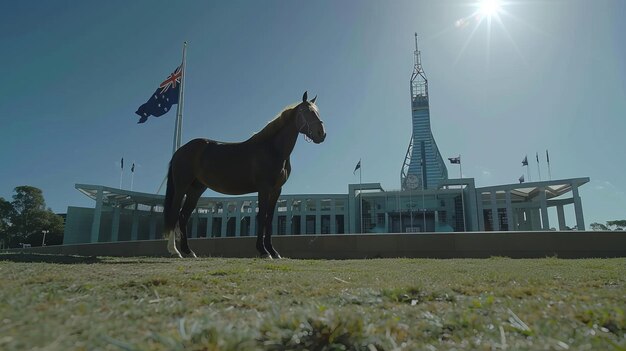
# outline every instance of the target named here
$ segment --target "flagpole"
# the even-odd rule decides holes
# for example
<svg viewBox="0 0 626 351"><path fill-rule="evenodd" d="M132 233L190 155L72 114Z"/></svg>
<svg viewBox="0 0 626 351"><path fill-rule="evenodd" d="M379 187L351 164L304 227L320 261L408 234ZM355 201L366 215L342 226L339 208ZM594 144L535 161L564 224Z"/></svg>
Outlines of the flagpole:
<svg viewBox="0 0 626 351"><path fill-rule="evenodd" d="M133 190L134 178L134 167L135 163L134 160L132 165L131 172L131 184L130 188L131 192Z"/></svg>
<svg viewBox="0 0 626 351"><path fill-rule="evenodd" d="M423 232L426 232L426 216L425 199L424 190L425 192L424 181L424 161L422 157L421 159L421 167L422 183L421 181L422 189L422 202L423 222Z"/></svg>
<svg viewBox="0 0 626 351"><path fill-rule="evenodd" d="M410 220L411 232L415 231L414 230L413 215L412 210L413 206L412 199L412 187L409 187L409 204Z"/></svg>
<svg viewBox="0 0 626 351"><path fill-rule="evenodd" d="M121 167L120 180L120 184L119 189L122 189L122 185L123 169L123 158L121 158Z"/></svg>
<svg viewBox="0 0 626 351"><path fill-rule="evenodd" d="M359 166L360 178L360 196L360 213L361 229L361 233L364 233L363 226L363 206L362 179L362 168L361 160L359 161L360 167Z"/></svg>
<svg viewBox="0 0 626 351"><path fill-rule="evenodd" d="M461 185L461 192L462 204L463 222L464 228L464 232L467 231L466 222L466 217L464 203L464 187L462 183ZM462 179L462 163L461 156L459 153L459 159L460 175L460 179Z"/></svg>
<svg viewBox="0 0 626 351"><path fill-rule="evenodd" d="M546 156L548 168L549 178L550 181L551 179L551 171L549 157L548 150L546 150Z"/></svg>
<svg viewBox="0 0 626 351"><path fill-rule="evenodd" d="M539 180L540 181L542 180L541 175L539 160L538 155L538 151L536 154L536 158L538 170Z"/></svg>
<svg viewBox="0 0 626 351"><path fill-rule="evenodd" d="M184 89L185 72L186 60L186 55L187 43L185 40L183 47L183 55L181 73L181 78L177 108L177 111L175 123L174 139L173 148L173 155L180 146L182 135L182 121L183 117L182 110L183 112Z"/></svg>

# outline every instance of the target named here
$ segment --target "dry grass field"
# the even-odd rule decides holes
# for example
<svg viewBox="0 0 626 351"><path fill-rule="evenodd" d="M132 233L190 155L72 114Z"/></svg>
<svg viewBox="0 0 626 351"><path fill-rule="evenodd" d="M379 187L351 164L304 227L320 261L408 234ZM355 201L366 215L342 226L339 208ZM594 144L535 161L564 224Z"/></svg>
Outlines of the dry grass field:
<svg viewBox="0 0 626 351"><path fill-rule="evenodd" d="M0 350L434 350L626 350L626 259L600 259L566 260L554 258L514 260L505 258L432 260L428 259L318 260L277 260L208 258L188 259L87 257L16 254L0 254Z"/></svg>

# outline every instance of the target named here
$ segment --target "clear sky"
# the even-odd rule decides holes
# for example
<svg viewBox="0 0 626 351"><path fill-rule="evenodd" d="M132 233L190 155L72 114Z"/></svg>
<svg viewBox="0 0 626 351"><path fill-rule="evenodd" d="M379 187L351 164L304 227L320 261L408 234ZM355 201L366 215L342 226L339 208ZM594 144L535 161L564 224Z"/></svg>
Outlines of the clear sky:
<svg viewBox="0 0 626 351"><path fill-rule="evenodd" d="M580 189L587 223L626 218L626 140L626 1L616 0L503 0L499 15L478 25L474 0L422 1L331 1L24 1L3 1L0 16L0 196L10 199L16 186L31 185L42 189L49 208L64 213L68 206L93 207L94 203L73 187L79 183L119 187L121 157L125 157L124 189L131 187L130 163L135 162L134 190L154 193L164 178L172 147L174 111L139 126L134 112L181 61L182 41L189 41L185 94L183 143L199 136L228 142L247 139L287 105L299 101L305 89L317 100L329 136L319 146L299 140L292 156L293 173L282 194L313 193L347 193L348 183L359 183L352 170L362 158L363 182L379 182L388 190L400 188L400 172L410 138L411 120L408 82L413 68L414 32L419 34L423 65L429 80L432 130L443 157L462 154L464 176L475 178L478 186L514 183L525 171L520 162L528 154L533 181L539 178L534 154L539 151L542 178L546 179L545 149L550 151L552 178L591 177L591 182ZM456 166L447 165L451 177L459 174Z"/></svg>

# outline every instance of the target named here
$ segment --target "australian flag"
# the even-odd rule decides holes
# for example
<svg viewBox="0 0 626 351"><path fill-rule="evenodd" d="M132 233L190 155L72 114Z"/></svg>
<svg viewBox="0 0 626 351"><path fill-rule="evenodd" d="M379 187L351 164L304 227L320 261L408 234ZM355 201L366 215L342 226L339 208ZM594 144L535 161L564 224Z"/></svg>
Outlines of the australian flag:
<svg viewBox="0 0 626 351"><path fill-rule="evenodd" d="M141 117L138 123L144 123L151 116L159 117L166 113L171 109L172 105L178 103L182 74L182 64L162 82L147 102L140 106L135 113Z"/></svg>
<svg viewBox="0 0 626 351"><path fill-rule="evenodd" d="M458 157L456 157L448 158L451 164L459 164L461 163L461 159L459 155Z"/></svg>

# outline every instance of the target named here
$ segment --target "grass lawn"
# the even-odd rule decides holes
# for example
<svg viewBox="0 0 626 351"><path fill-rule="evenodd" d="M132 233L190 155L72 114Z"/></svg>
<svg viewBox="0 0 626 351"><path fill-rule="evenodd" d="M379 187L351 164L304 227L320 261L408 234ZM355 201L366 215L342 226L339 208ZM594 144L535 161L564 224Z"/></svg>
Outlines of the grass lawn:
<svg viewBox="0 0 626 351"><path fill-rule="evenodd" d="M323 260L280 260L208 258L192 259L81 257L13 254L0 254L0 350L306 350L496 350L626 350L626 259L601 259L567 260L553 258L516 260L506 258L433 260L423 259Z"/></svg>

